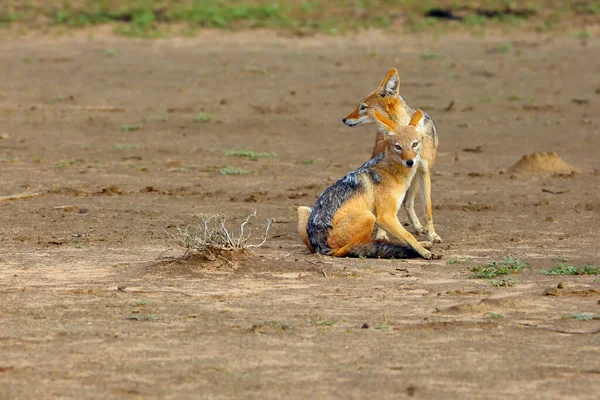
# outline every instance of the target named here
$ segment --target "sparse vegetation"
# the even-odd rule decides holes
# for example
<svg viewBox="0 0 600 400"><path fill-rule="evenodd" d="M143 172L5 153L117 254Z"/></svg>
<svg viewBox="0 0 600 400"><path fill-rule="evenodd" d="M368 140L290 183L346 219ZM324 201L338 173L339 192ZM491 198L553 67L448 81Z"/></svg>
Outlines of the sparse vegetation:
<svg viewBox="0 0 600 400"><path fill-rule="evenodd" d="M447 265L462 264L470 264L470 260L466 257L462 258L460 258L448 260L446 263Z"/></svg>
<svg viewBox="0 0 600 400"><path fill-rule="evenodd" d="M336 323L334 321L328 320L318 321L314 320L310 322L312 323L311 324L315 326L332 326Z"/></svg>
<svg viewBox="0 0 600 400"><path fill-rule="evenodd" d="M112 49L104 49L103 51L103 55L107 57L113 57L118 55L117 51Z"/></svg>
<svg viewBox="0 0 600 400"><path fill-rule="evenodd" d="M473 97L471 100L472 103L484 104L488 104L493 102L494 100L495 102L495 97L493 96L482 96L480 97Z"/></svg>
<svg viewBox="0 0 600 400"><path fill-rule="evenodd" d="M276 157L277 155L276 153L270 152L256 152L249 150L230 150L225 153L225 156L229 156L246 157L250 158L252 160L256 160L259 158L267 158Z"/></svg>
<svg viewBox="0 0 600 400"><path fill-rule="evenodd" d="M128 132L137 130L141 129L143 125L141 124L123 124L121 127L122 130L126 132Z"/></svg>
<svg viewBox="0 0 600 400"><path fill-rule="evenodd" d="M251 219L256 217L256 209L239 225L239 234L234 233L233 230L226 225L226 217L220 214L203 217L198 225L194 226L180 224L174 232L164 231L178 244L186 249L186 255L199 255L209 260L216 260L218 257L223 258L223 253L229 253L263 246L267 242L267 237L271 224L271 219L267 220L266 226L260 242L256 243L251 243L251 234L247 232L247 227Z"/></svg>
<svg viewBox="0 0 600 400"><path fill-rule="evenodd" d="M302 160L301 163L305 165L309 165L314 163L314 161L312 160Z"/></svg>
<svg viewBox="0 0 600 400"><path fill-rule="evenodd" d="M113 146L113 148L118 150L131 149L138 149L142 146L141 145L136 143L134 144L125 144L115 143Z"/></svg>
<svg viewBox="0 0 600 400"><path fill-rule="evenodd" d="M506 44L502 44L495 47L491 49L492 52L497 53L506 53L508 52L512 49L512 45L508 43Z"/></svg>
<svg viewBox="0 0 600 400"><path fill-rule="evenodd" d="M535 102L535 97L522 97L518 95L511 95L507 97L507 100L512 102L515 101L523 101L531 103Z"/></svg>
<svg viewBox="0 0 600 400"><path fill-rule="evenodd" d="M573 319L581 321L598 320L600 320L600 314L593 315L591 314L573 314L571 315L565 316L562 318L567 319Z"/></svg>
<svg viewBox="0 0 600 400"><path fill-rule="evenodd" d="M516 285L517 284L517 280L512 277L508 277L510 278L506 278L498 280L489 280L489 281L492 286L499 287L512 287Z"/></svg>
<svg viewBox="0 0 600 400"><path fill-rule="evenodd" d="M9 25L18 22L28 27L40 29L40 21L47 21L42 25L69 28L78 28L111 23L115 32L122 35L155 38L172 33L190 35L202 28L264 27L282 29L319 31L329 34L335 34L353 29L373 27L386 28L392 24L391 15L406 15L406 28L415 31L447 29L475 28L492 24L511 27L524 25L539 30L553 29L560 26L564 20L567 24L577 17L600 14L600 6L591 1L569 0L559 5L549 0L539 0L533 4L523 4L498 0L475 3L462 0L436 5L452 12L460 10L462 16L451 21L432 17L429 12L435 4L429 2L382 0L341 0L321 1L307 0L292 2L281 0L205 0L201 1L145 0L125 2L98 0L83 0L77 1L51 0L40 2L13 0L5 0L0 11L0 23Z"/></svg>
<svg viewBox="0 0 600 400"><path fill-rule="evenodd" d="M577 32L575 36L576 38L582 40L590 38L591 36L590 32L586 31L579 31L581 32Z"/></svg>
<svg viewBox="0 0 600 400"><path fill-rule="evenodd" d="M594 266L590 264L587 264L582 268L570 265L566 263L560 263L555 267L551 268L547 270L541 270L540 272L545 275L600 275L600 268Z"/></svg>
<svg viewBox="0 0 600 400"><path fill-rule="evenodd" d="M431 60L437 59L441 57L439 54L435 53L425 53L421 55L421 59L426 61Z"/></svg>
<svg viewBox="0 0 600 400"><path fill-rule="evenodd" d="M83 160L79 159L75 159L71 160L61 161L55 163L54 167L58 169L62 169L68 166L74 165L80 162L83 162Z"/></svg>
<svg viewBox="0 0 600 400"><path fill-rule="evenodd" d="M213 120L215 116L214 115L209 113L199 112L194 120L205 123Z"/></svg>
<svg viewBox="0 0 600 400"><path fill-rule="evenodd" d="M488 318L493 319L497 319L504 318L504 315L502 314L491 312L488 313Z"/></svg>
<svg viewBox="0 0 600 400"><path fill-rule="evenodd" d="M260 74L263 75L267 73L267 69L262 67L258 67L250 66L245 68L245 71L256 74Z"/></svg>
<svg viewBox="0 0 600 400"><path fill-rule="evenodd" d="M500 276L516 274L525 269L530 269L531 267L526 263L522 262L518 259L506 256L500 261L491 261L485 266L475 266L470 270L475 273L468 278L474 279L491 279Z"/></svg>
<svg viewBox="0 0 600 400"><path fill-rule="evenodd" d="M250 171L244 169L234 168L224 167L219 170L219 173L223 175L242 175L250 173Z"/></svg>

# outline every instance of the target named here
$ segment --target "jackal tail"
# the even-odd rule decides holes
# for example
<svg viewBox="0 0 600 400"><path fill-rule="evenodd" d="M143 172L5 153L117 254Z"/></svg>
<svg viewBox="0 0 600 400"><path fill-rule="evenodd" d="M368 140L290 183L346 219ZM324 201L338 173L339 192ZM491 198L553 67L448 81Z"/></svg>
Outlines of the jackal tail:
<svg viewBox="0 0 600 400"><path fill-rule="evenodd" d="M374 240L372 241L353 246L345 256L352 257L383 258L416 258L420 257L419 253L407 245L401 243L388 241L389 240Z"/></svg>
<svg viewBox="0 0 600 400"><path fill-rule="evenodd" d="M311 253L315 252L310 242L308 235L307 228L309 216L312 211L310 207L301 206L297 208L298 219L298 223L297 228L298 234L303 242L307 247Z"/></svg>

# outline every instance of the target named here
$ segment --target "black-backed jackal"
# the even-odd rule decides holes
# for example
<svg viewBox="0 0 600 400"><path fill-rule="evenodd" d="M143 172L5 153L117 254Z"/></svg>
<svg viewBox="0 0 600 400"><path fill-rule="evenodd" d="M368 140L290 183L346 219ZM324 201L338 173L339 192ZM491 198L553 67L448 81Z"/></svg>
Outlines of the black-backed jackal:
<svg viewBox="0 0 600 400"><path fill-rule="evenodd" d="M356 170L348 174L324 191L318 199L313 209L306 207L299 207L299 233L308 248L319 253L335 256L393 257L397 258L416 257L430 259L434 256L430 251L402 226L397 217L397 212L402 203L422 160L424 137L427 131L426 118L421 110L416 111L407 125L401 126L388 118L375 109L372 116L378 124L383 136L384 150ZM391 240L374 239L370 236L376 224L391 236ZM394 241L399 238L402 242Z"/></svg>
<svg viewBox="0 0 600 400"><path fill-rule="evenodd" d="M405 200L405 208L416 233L426 233L428 240L438 244L442 241L435 231L432 215L431 190L431 183L430 172L435 162L438 140L435 123L428 114L424 113L425 117L425 128L421 158L415 181L410 187ZM377 90L366 96L360 103L358 107L343 120L346 125L354 127L367 123L375 122L374 111L379 112L399 125L407 125L415 112L399 94L399 85L400 81L398 72L395 68L391 68ZM426 224L425 230L416 214L414 207L415 195L420 186ZM374 157L384 151L385 145L385 133L379 125L372 156ZM379 232L378 237L382 236Z"/></svg>

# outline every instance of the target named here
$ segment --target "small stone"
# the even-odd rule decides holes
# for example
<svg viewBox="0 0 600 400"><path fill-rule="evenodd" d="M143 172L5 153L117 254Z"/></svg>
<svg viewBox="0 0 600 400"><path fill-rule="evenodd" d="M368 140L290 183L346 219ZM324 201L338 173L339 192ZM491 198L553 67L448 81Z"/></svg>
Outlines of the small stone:
<svg viewBox="0 0 600 400"><path fill-rule="evenodd" d="M563 282L559 282L557 286L557 288L562 289L567 285Z"/></svg>
<svg viewBox="0 0 600 400"><path fill-rule="evenodd" d="M370 326L366 323L365 323L360 327L363 329L368 329L369 327Z"/></svg>

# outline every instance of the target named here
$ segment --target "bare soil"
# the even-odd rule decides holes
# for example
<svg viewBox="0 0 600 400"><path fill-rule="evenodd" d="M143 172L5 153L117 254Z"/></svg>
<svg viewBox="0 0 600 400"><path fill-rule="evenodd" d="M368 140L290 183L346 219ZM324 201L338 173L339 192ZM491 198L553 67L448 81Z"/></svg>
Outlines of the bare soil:
<svg viewBox="0 0 600 400"><path fill-rule="evenodd" d="M537 36L516 32L501 35L429 37L364 32L355 36L296 38L258 32L230 34L207 32L193 39L126 40L99 33L3 40L0 44L0 195L37 194L0 202L0 399L55 398L90 399L121 398L258 398L595 399L600 391L600 321L565 318L576 314L600 315L599 276L549 276L539 273L566 259L570 265L599 264L600 190L599 186L600 40L597 36L581 41L570 35ZM401 92L410 104L431 113L438 125L440 144L433 180L434 219L444 243L433 248L445 257L438 261L337 259L309 254L295 235L296 206L311 205L328 185L366 161L373 145L375 126L350 129L340 122L393 66L402 72ZM237 225L257 208L256 240L267 217L274 219L266 246L224 262L157 262L184 253L165 233L179 223L196 224L203 214L221 213ZM531 264L512 287L495 287L484 279L469 279L471 266L513 256ZM508 171L525 153L555 152L579 173L522 174ZM224 155L229 149L276 153L276 157L247 158ZM220 174L222 168L247 170L243 175ZM215 115L209 122L198 121L199 112Z"/></svg>

